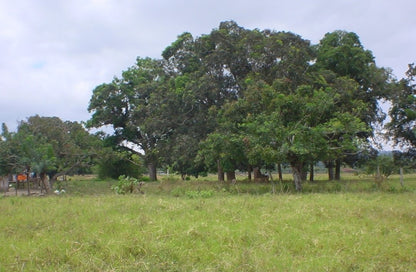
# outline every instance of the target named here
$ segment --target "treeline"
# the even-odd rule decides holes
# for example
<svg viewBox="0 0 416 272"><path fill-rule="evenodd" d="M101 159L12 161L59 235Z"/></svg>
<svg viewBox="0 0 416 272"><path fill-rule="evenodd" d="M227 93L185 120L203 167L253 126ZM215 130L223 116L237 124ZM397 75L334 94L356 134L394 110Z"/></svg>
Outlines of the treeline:
<svg viewBox="0 0 416 272"><path fill-rule="evenodd" d="M290 165L296 189L302 190L302 182L308 171L313 173L313 165L319 161L324 162L330 174L330 179L340 179L340 166L345 163L353 166L375 153L370 143L376 128L386 117L380 107L380 100L392 101L393 106L390 113L392 120L386 127L388 132L385 136L410 146L416 144L413 122L416 118L415 103L414 66L410 64L407 78L398 81L393 78L389 70L377 66L372 52L364 48L356 34L351 32L339 31L327 33L316 46L295 33L243 28L232 21L225 21L206 35L194 37L189 33L183 33L163 51L161 59L138 58L136 63L110 82L97 86L93 91L88 110L92 113L92 118L85 123L88 128L113 127L112 134L95 137L118 154L131 168L138 163L139 156L147 166L151 179L156 180L156 168L168 166L174 171L184 175L198 175L205 172L217 171L219 180L234 179L236 170L246 171L256 179L264 178L259 169L280 169L282 164ZM121 159L105 159L108 169Z"/></svg>

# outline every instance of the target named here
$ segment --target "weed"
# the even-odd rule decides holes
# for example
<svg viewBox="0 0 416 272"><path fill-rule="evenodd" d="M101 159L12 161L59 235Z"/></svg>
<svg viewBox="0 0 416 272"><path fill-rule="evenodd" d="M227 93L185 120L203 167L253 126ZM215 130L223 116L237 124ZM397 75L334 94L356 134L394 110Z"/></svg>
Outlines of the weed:
<svg viewBox="0 0 416 272"><path fill-rule="evenodd" d="M214 195L214 191L210 190L202 190L200 191L186 191L185 194L188 198L208 198L213 196Z"/></svg>
<svg viewBox="0 0 416 272"><path fill-rule="evenodd" d="M127 177L123 175L121 175L117 184L116 184L111 187L113 191L117 194L124 194L136 192L142 192L140 187L144 184L141 182L139 182L139 180L135 178L131 177Z"/></svg>

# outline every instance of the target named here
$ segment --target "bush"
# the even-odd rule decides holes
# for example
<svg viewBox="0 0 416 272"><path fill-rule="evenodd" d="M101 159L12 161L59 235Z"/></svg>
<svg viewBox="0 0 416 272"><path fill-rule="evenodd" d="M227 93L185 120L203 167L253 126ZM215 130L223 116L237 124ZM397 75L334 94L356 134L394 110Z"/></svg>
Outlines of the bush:
<svg viewBox="0 0 416 272"><path fill-rule="evenodd" d="M374 159L367 162L366 167L365 169L367 174L374 174L376 178L376 183L380 183L385 179L386 179L397 170L397 166L395 164L393 157L388 155L380 155Z"/></svg>
<svg viewBox="0 0 416 272"><path fill-rule="evenodd" d="M141 188L142 182L139 182L139 180L135 178L127 176L121 175L117 184L112 186L112 190L117 194L122 194L133 193L137 191L142 193Z"/></svg>
<svg viewBox="0 0 416 272"><path fill-rule="evenodd" d="M116 179L122 175L134 177L138 177L145 171L139 167L135 164L128 160L118 158L110 157L103 160L99 162L98 167L98 177L101 179L109 178Z"/></svg>
<svg viewBox="0 0 416 272"><path fill-rule="evenodd" d="M146 176L142 176L138 179L141 181L146 182L150 182L150 180L151 182L150 177Z"/></svg>

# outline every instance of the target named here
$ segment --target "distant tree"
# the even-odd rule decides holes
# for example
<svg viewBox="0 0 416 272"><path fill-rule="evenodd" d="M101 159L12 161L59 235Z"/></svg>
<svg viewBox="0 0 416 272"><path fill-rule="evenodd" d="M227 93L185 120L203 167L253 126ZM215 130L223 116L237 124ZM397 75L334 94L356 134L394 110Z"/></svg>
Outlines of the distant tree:
<svg viewBox="0 0 416 272"><path fill-rule="evenodd" d="M7 125L4 122L2 125L2 132L0 138L0 175L8 175L15 172L18 167L19 169L19 158L17 152L19 145L14 139L14 133L9 132Z"/></svg>
<svg viewBox="0 0 416 272"><path fill-rule="evenodd" d="M3 172L13 173L24 172L36 172L44 182L47 174L49 174L52 182L60 176L72 173L78 169L92 166L94 159L101 147L101 143L99 139L88 133L78 122L64 122L56 117L41 117L37 115L28 118L26 121L21 121L16 133L9 133L3 125L3 139L1 143L1 151L4 154L1 168Z"/></svg>
<svg viewBox="0 0 416 272"><path fill-rule="evenodd" d="M400 145L404 148L407 147L416 148L416 86L415 82L416 72L416 66L413 64L409 64L409 68L406 74L407 77L402 79L396 83L396 91L391 100L392 102L392 106L389 113L391 120L387 125L388 137L392 138L395 143Z"/></svg>
<svg viewBox="0 0 416 272"><path fill-rule="evenodd" d="M21 141L22 145L23 158L28 159L31 163L34 169L42 176L47 173L52 174L51 179L55 180L60 176L68 174L74 171L78 168L92 165L93 159L101 147L101 143L99 139L89 133L77 122L63 121L56 117L41 117L36 115L27 119L27 121L22 121L19 125L16 137Z"/></svg>
<svg viewBox="0 0 416 272"><path fill-rule="evenodd" d="M372 160L366 162L365 169L368 174L372 174L374 175L376 184L380 186L385 179L386 179L392 174L398 170L398 166L396 165L392 154L379 154L377 157Z"/></svg>
<svg viewBox="0 0 416 272"><path fill-rule="evenodd" d="M393 155L394 165L399 168L400 179L400 183L403 188L404 186L404 178L403 176L406 170L410 169L414 169L416 166L415 160L416 156L416 150L414 149L409 149L405 152L397 150L393 151Z"/></svg>

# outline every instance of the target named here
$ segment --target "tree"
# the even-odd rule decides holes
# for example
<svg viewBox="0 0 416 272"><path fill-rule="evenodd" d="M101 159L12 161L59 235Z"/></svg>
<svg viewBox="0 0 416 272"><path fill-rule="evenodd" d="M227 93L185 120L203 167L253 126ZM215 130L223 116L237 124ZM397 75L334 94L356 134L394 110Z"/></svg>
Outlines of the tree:
<svg viewBox="0 0 416 272"><path fill-rule="evenodd" d="M389 97L391 76L389 71L376 66L372 52L364 48L359 39L358 35L352 32L338 31L327 33L316 47L317 57L315 67L319 72L318 74L324 75L325 83L334 88L339 97L337 105L338 111L345 112L350 112L353 116L357 116L360 120L366 124L367 128L360 133L361 138L366 139L373 136L373 130L374 124L384 120L384 116L379 105L379 100ZM340 163L347 149L341 152L337 152L328 157L328 165L333 165L334 159L337 163L337 175L336 179L339 179L340 168ZM345 139L342 134L332 135L339 139Z"/></svg>
<svg viewBox="0 0 416 272"><path fill-rule="evenodd" d="M239 112L244 112L245 116L240 125L245 134L246 150L249 161L253 163L263 160L263 164L270 164L288 162L291 166L295 185L297 190L303 189L301 184L305 167L314 162L325 159L328 154L338 149L342 150L351 149L356 145L356 135L366 127L359 119L348 112L337 112L337 96L332 88L316 89L311 85L302 85L288 93L277 85L273 87L262 81L248 80L244 99L240 99L236 104ZM332 136L342 134L345 140L340 141Z"/></svg>
<svg viewBox="0 0 416 272"><path fill-rule="evenodd" d="M292 33L243 29L233 22L220 23L220 28L212 32L208 38L214 46L208 55L208 71L214 71L222 81L227 82L229 88L237 95L235 99L229 99L219 112L234 112L226 118L219 118L217 130L208 136L209 142L208 147L212 150L215 145L217 152L215 157L218 163L234 151L223 145L232 139L238 139L245 143L243 152L250 163L260 166L289 160L293 170L297 189L301 189L300 179L303 174L305 165L329 155L338 159L345 150L353 150L356 145L355 141L357 133L367 131L358 117L363 112L363 103L350 95L361 88L356 82L330 71L324 73L331 67L322 60L313 67L314 54L309 42ZM319 53L324 57L326 47L322 46ZM227 124L229 119L236 123L234 127Z"/></svg>
<svg viewBox="0 0 416 272"><path fill-rule="evenodd" d="M45 185L46 174L50 174L52 182L60 176L75 172L78 168L89 167L93 164L93 159L101 147L101 143L98 138L89 134L78 122L64 122L57 117L41 117L37 115L29 118L25 121L20 122L16 133L9 133L4 125L3 128L3 140L0 142L4 160L1 164L2 171L9 174L12 173L24 172L28 173L33 172L37 173Z"/></svg>
<svg viewBox="0 0 416 272"><path fill-rule="evenodd" d="M398 165L395 164L395 161L392 154L379 154L378 156L373 159L366 162L365 167L367 173L370 174L374 174L375 180L377 186L381 186L382 182L386 179L392 174L396 171L398 170Z"/></svg>
<svg viewBox="0 0 416 272"><path fill-rule="evenodd" d="M245 72L234 58L243 35L246 31L233 22L225 22L220 24L220 28L213 31L209 34L195 39L188 33L181 34L176 41L166 48L162 54L167 64L168 70L174 77L170 81L168 93L169 97L166 102L166 107L173 119L171 123L175 124L171 134L164 146L165 154L165 162L173 166L173 169L184 175L191 173L195 175L202 171L203 161L195 160L198 151L199 143L206 138L208 134L214 132L218 125L216 118L217 112L225 102L236 99L241 89L239 80L245 76ZM239 53L244 54L244 50L238 50ZM241 57L241 61L245 58Z"/></svg>
<svg viewBox="0 0 416 272"><path fill-rule="evenodd" d="M19 124L18 131L16 135L22 145L21 150L24 154L23 158L29 161L32 166L43 178L46 173L52 174L51 180L55 180L60 176L70 173L83 166L89 166L93 163L92 158L97 155L97 152L101 146L100 141L94 136L89 134L79 123L68 121L64 122L57 117L41 117L36 115L27 119L27 121L23 121Z"/></svg>
<svg viewBox="0 0 416 272"><path fill-rule="evenodd" d="M399 168L400 180L401 186L404 187L404 180L403 176L405 168L406 169L414 169L416 165L415 162L416 154L416 150L414 149L410 149L405 152L397 150L393 151L393 155L394 165Z"/></svg>
<svg viewBox="0 0 416 272"><path fill-rule="evenodd" d="M0 138L0 175L9 175L14 172L19 166L17 151L19 146L14 139L14 133L9 132L7 126L3 122L2 127L2 132Z"/></svg>
<svg viewBox="0 0 416 272"><path fill-rule="evenodd" d="M402 79L396 83L396 91L392 98L392 106L389 113L391 120L386 126L388 132L387 136L392 138L396 144L400 144L403 147L409 147L413 148L416 147L416 83L415 85L416 67L414 64L409 64L409 68L406 74L407 78Z"/></svg>
<svg viewBox="0 0 416 272"><path fill-rule="evenodd" d="M136 65L123 72L121 78L115 78L110 84L103 84L95 88L89 105L88 110L93 113L91 118L87 123L89 127L93 127L112 126L117 143L132 152L143 157L149 171L150 179L157 180L156 171L159 161L159 149L160 145L167 137L171 130L170 124L164 118L166 114L161 115L165 106L165 102L163 98L163 94L166 90L166 75L163 69L161 61L148 58L137 58Z"/></svg>

